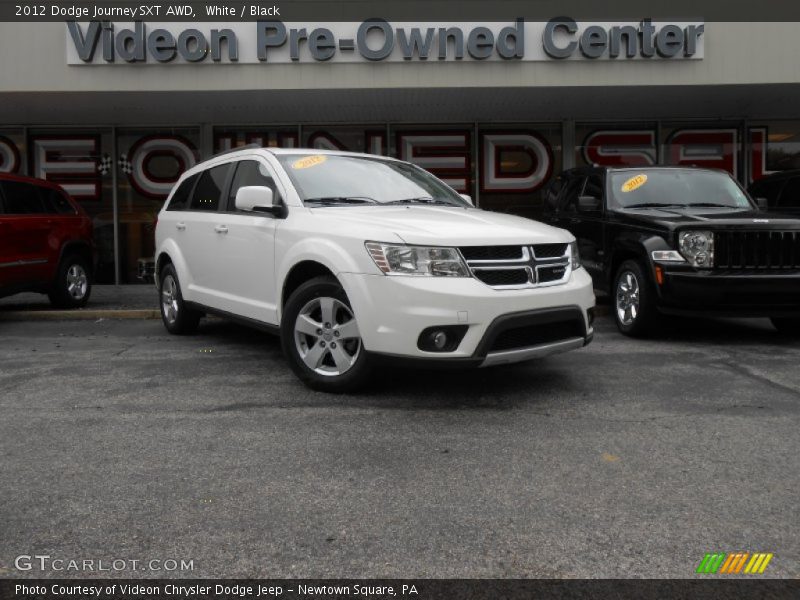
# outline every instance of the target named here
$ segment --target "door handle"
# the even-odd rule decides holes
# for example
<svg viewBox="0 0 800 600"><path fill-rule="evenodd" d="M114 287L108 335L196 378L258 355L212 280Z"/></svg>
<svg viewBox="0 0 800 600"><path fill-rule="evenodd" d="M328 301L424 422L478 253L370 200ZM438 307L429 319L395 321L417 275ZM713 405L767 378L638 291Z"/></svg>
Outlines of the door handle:
<svg viewBox="0 0 800 600"><path fill-rule="evenodd" d="M227 234L228 230L227 226L223 225L217 225L214 229L215 232L222 234Z"/></svg>
<svg viewBox="0 0 800 600"><path fill-rule="evenodd" d="M177 223L176 224L176 229L182 231L186 229L186 224L183 222L179 222Z"/></svg>

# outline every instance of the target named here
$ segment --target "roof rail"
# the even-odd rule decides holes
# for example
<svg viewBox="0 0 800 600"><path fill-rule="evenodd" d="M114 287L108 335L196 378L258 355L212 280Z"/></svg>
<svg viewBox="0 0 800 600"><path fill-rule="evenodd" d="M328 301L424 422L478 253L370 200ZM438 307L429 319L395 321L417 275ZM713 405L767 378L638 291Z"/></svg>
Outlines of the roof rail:
<svg viewBox="0 0 800 600"><path fill-rule="evenodd" d="M248 149L259 149L263 148L263 145L256 143L251 143L246 145L236 147L217 153L211 156L210 159L216 158L222 156L235 152Z"/></svg>

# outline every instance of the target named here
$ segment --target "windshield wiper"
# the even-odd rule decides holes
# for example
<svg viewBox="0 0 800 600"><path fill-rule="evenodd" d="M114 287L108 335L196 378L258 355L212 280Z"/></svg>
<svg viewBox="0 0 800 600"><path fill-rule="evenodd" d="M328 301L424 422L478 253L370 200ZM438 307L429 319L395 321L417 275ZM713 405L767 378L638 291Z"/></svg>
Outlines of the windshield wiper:
<svg viewBox="0 0 800 600"><path fill-rule="evenodd" d="M329 197L322 197L308 198L303 202L324 205L342 205L365 204L376 204L377 201L369 197L347 196L331 196Z"/></svg>
<svg viewBox="0 0 800 600"><path fill-rule="evenodd" d="M681 207L685 207L688 205L676 203L640 203L626 206L623 208L658 208Z"/></svg>
<svg viewBox="0 0 800 600"><path fill-rule="evenodd" d="M409 204L428 204L445 205L452 206L453 204L444 200L436 199L429 197L418 197L416 198L411 198L392 201L384 203L382 204L386 205Z"/></svg>
<svg viewBox="0 0 800 600"><path fill-rule="evenodd" d="M716 203L700 202L696 203L692 203L687 206L692 207L709 207L730 208L747 208L745 207L734 206Z"/></svg>

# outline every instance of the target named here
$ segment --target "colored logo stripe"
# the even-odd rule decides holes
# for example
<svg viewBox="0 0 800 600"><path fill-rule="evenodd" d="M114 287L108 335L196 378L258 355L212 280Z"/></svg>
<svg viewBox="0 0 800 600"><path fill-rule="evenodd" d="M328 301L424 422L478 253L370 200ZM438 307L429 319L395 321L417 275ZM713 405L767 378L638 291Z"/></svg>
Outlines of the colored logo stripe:
<svg viewBox="0 0 800 600"><path fill-rule="evenodd" d="M707 553L696 570L697 573L716 573L726 556L726 553L715 553L711 554Z"/></svg>
<svg viewBox="0 0 800 600"><path fill-rule="evenodd" d="M706 553L703 559L696 569L696 573L711 574L738 574L742 573L747 574L759 574L763 573L774 555L771 553L755 553L751 554L747 552L727 553L718 552L716 553Z"/></svg>
<svg viewBox="0 0 800 600"><path fill-rule="evenodd" d="M743 573L757 573L759 574L764 572L773 555L772 553L754 553Z"/></svg>
<svg viewBox="0 0 800 600"><path fill-rule="evenodd" d="M749 553L733 553L729 554L720 571L721 574L738 574L744 565L745 561L749 557Z"/></svg>

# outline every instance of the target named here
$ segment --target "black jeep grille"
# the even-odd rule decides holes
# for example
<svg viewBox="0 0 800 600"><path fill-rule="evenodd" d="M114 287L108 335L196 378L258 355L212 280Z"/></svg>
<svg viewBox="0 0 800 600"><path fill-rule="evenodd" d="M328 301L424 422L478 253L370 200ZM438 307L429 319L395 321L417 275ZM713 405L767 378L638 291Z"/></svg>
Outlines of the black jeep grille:
<svg viewBox="0 0 800 600"><path fill-rule="evenodd" d="M714 264L716 269L763 269L772 270L800 268L800 231L721 231L714 234Z"/></svg>

